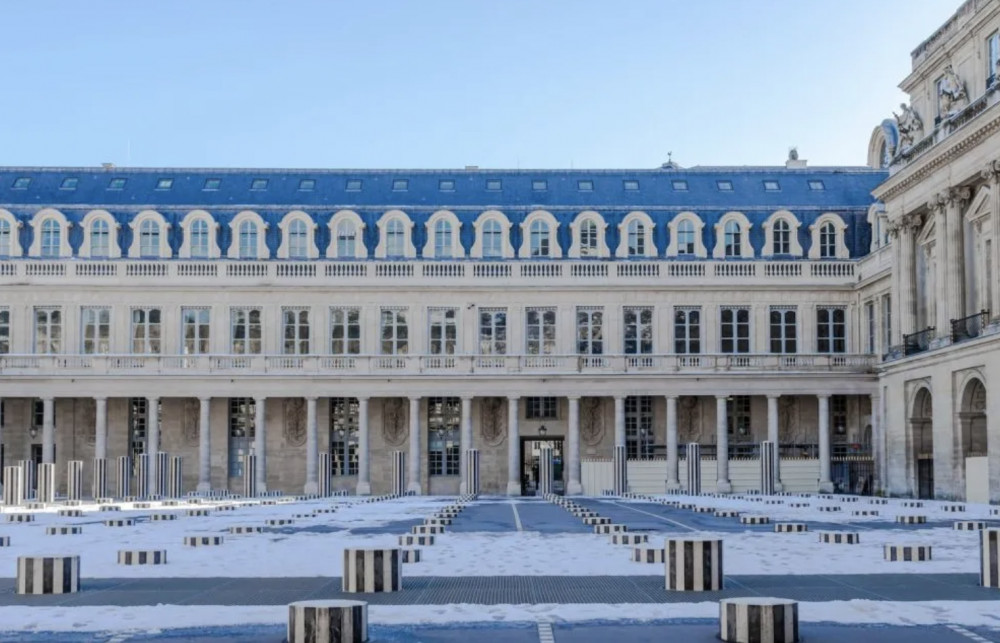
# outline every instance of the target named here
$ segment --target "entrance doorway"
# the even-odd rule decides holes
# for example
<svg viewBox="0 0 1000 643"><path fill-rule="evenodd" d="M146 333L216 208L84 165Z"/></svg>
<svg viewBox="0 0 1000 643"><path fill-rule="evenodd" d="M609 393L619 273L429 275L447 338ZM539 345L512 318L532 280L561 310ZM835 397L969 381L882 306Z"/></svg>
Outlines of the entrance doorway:
<svg viewBox="0 0 1000 643"><path fill-rule="evenodd" d="M522 437L520 465L521 475L521 496L537 496L539 480L539 462L542 447L548 447L552 449L553 465L553 493L563 495L565 488L563 477L563 438Z"/></svg>

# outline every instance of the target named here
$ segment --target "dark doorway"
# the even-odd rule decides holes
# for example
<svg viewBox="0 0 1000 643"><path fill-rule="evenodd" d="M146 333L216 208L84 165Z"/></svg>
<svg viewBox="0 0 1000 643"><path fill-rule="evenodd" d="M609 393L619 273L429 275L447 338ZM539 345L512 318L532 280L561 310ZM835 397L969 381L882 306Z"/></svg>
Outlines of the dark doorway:
<svg viewBox="0 0 1000 643"><path fill-rule="evenodd" d="M553 493L563 494L565 490L565 484L563 478L563 438L522 437L520 465L521 475L521 496L533 496L537 494L539 478L539 457L541 448L546 446L553 449Z"/></svg>

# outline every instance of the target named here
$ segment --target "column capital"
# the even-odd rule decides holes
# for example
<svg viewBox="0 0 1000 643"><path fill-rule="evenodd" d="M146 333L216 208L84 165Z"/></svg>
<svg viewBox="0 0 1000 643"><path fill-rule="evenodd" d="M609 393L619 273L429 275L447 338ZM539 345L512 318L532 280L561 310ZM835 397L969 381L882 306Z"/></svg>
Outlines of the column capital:
<svg viewBox="0 0 1000 643"><path fill-rule="evenodd" d="M360 396L355 396L358 401L367 403L371 399L370 396L358 395Z"/></svg>
<svg viewBox="0 0 1000 643"><path fill-rule="evenodd" d="M106 403L108 398L107 396L94 396L93 399L97 402L104 402Z"/></svg>
<svg viewBox="0 0 1000 643"><path fill-rule="evenodd" d="M212 398L208 396L199 396L199 402L205 404L210 403Z"/></svg>
<svg viewBox="0 0 1000 643"><path fill-rule="evenodd" d="M994 183L1000 183L1000 159L989 161L982 169L980 175L982 179L990 181Z"/></svg>
<svg viewBox="0 0 1000 643"><path fill-rule="evenodd" d="M262 403L266 401L267 397L268 396L260 395L256 395L252 398L255 400L255 403Z"/></svg>
<svg viewBox="0 0 1000 643"><path fill-rule="evenodd" d="M519 395L507 395L508 402L515 401L515 402L519 400L521 396Z"/></svg>
<svg viewBox="0 0 1000 643"><path fill-rule="evenodd" d="M564 397L568 400L579 401L582 397L578 395L568 395Z"/></svg>
<svg viewBox="0 0 1000 643"><path fill-rule="evenodd" d="M664 398L668 400L677 400L680 396L676 394L666 394L665 393Z"/></svg>
<svg viewBox="0 0 1000 643"><path fill-rule="evenodd" d="M731 395L725 394L723 395L717 395L713 396L715 397L717 401L728 401L730 396Z"/></svg>
<svg viewBox="0 0 1000 643"><path fill-rule="evenodd" d="M314 403L318 400L318 396L305 396L304 399L308 402L312 402Z"/></svg>
<svg viewBox="0 0 1000 643"><path fill-rule="evenodd" d="M942 193L948 205L953 206L957 205L959 206L971 198L971 190L967 187L962 186L960 187L951 187Z"/></svg>
<svg viewBox="0 0 1000 643"><path fill-rule="evenodd" d="M421 396L408 396L408 400L412 403L415 402L419 402L422 398Z"/></svg>
<svg viewBox="0 0 1000 643"><path fill-rule="evenodd" d="M461 401L472 401L475 397L474 395L470 394L465 394L460 396Z"/></svg>
<svg viewBox="0 0 1000 643"><path fill-rule="evenodd" d="M829 399L832 395L833 394L827 393L819 393L815 396L819 399Z"/></svg>
<svg viewBox="0 0 1000 643"><path fill-rule="evenodd" d="M773 399L777 400L782 396L779 394L767 394L766 397L769 400Z"/></svg>
<svg viewBox="0 0 1000 643"><path fill-rule="evenodd" d="M617 394L619 395L614 395L613 397L616 401L620 400L624 401L626 397L629 397L627 395Z"/></svg>

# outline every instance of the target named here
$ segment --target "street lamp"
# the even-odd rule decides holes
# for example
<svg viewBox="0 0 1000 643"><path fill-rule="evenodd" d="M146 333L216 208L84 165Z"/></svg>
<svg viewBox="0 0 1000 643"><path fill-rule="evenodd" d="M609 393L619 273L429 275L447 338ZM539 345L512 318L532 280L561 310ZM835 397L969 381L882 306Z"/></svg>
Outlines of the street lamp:
<svg viewBox="0 0 1000 643"><path fill-rule="evenodd" d="M545 437L547 433L547 428L545 425L541 425L538 430L539 435L543 437Z"/></svg>

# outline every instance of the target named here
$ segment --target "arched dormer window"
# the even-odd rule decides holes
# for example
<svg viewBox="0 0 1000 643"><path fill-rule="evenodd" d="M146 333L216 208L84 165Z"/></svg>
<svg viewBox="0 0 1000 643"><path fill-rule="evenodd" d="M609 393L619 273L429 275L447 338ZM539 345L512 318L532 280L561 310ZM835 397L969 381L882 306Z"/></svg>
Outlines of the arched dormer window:
<svg viewBox="0 0 1000 643"><path fill-rule="evenodd" d="M301 211L292 211L285 215L279 225L281 233L281 241L278 251L278 258L301 260L314 259L318 257L318 252L315 245L314 236L316 224L309 215Z"/></svg>
<svg viewBox="0 0 1000 643"><path fill-rule="evenodd" d="M670 238L666 253L668 257L689 258L707 258L707 251L704 245L702 232L705 224L694 212L681 212L668 223Z"/></svg>
<svg viewBox="0 0 1000 643"><path fill-rule="evenodd" d="M476 258L491 259L510 258L514 256L514 251L510 239L510 222L504 214L494 209L483 213L477 218L473 225L475 232L475 239L469 255Z"/></svg>
<svg viewBox="0 0 1000 643"><path fill-rule="evenodd" d="M118 239L119 224L110 213L104 210L95 210L87 213L80 222L83 233L83 240L79 250L79 256L97 259L119 259L121 255Z"/></svg>
<svg viewBox="0 0 1000 643"><path fill-rule="evenodd" d="M266 235L267 225L257 213L252 211L241 211L229 222L232 238L226 255L230 259L257 260L269 258L269 251L266 244Z"/></svg>
<svg viewBox="0 0 1000 643"><path fill-rule="evenodd" d="M209 250L209 230L208 225L203 219L198 219L192 225L190 231L190 255L194 258L207 258Z"/></svg>
<svg viewBox="0 0 1000 643"><path fill-rule="evenodd" d="M453 241L452 223L444 219L440 219L435 223L434 230L434 254L435 258L450 258L453 253L452 245Z"/></svg>
<svg viewBox="0 0 1000 643"><path fill-rule="evenodd" d="M889 241L888 234L887 215L884 204L880 203L876 203L869 207L867 215L867 220L872 230L869 252L873 252L887 245Z"/></svg>
<svg viewBox="0 0 1000 643"><path fill-rule="evenodd" d="M788 210L781 210L772 214L763 224L765 239L762 251L762 256L784 255L797 256L802 256L802 249L798 239L799 220Z"/></svg>
<svg viewBox="0 0 1000 643"><path fill-rule="evenodd" d="M110 227L106 220L97 218L89 228L90 244L90 256L93 258L108 258L110 251Z"/></svg>
<svg viewBox="0 0 1000 643"><path fill-rule="evenodd" d="M772 232L772 249L774 254L790 254L790 227L786 221L782 219L776 222Z"/></svg>
<svg viewBox="0 0 1000 643"><path fill-rule="evenodd" d="M341 210L333 215L328 225L331 236L331 242L327 249L326 257L330 259L363 259L367 257L367 250L364 244L363 232L366 226L358 214L350 210Z"/></svg>
<svg viewBox="0 0 1000 643"><path fill-rule="evenodd" d="M416 258L416 249L412 240L413 222L406 213L400 210L391 210L382 215L377 224L379 231L379 242L375 252L376 258L393 258Z"/></svg>
<svg viewBox="0 0 1000 643"><path fill-rule="evenodd" d="M579 214L570 226L572 237L572 242L568 256L584 258L606 258L610 255L605 239L606 223L599 213L592 211L586 211Z"/></svg>
<svg viewBox="0 0 1000 643"><path fill-rule="evenodd" d="M183 258L196 258L200 259L213 258L218 258L219 254L216 238L218 224L209 213L203 210L196 210L187 214L181 224L183 239L178 255Z"/></svg>
<svg viewBox="0 0 1000 643"><path fill-rule="evenodd" d="M529 214L521 224L522 232L522 242L519 254L520 258L561 258L561 249L556 238L556 232L558 228L558 223L553 215L547 211L539 210Z"/></svg>
<svg viewBox="0 0 1000 643"><path fill-rule="evenodd" d="M388 222L385 230L386 240L386 258L405 258L405 251L406 231L402 222L396 218Z"/></svg>
<svg viewBox="0 0 1000 643"><path fill-rule="evenodd" d="M427 239L423 251L424 258L452 258L464 256L464 250L461 244L459 233L461 223L455 214L446 210L441 210L433 214L426 223Z"/></svg>
<svg viewBox="0 0 1000 643"><path fill-rule="evenodd" d="M35 214L31 222L31 226L34 231L34 238L29 251L29 256L43 257L48 258L69 257L72 253L68 237L70 224L62 213L55 209L47 208Z"/></svg>
<svg viewBox="0 0 1000 643"><path fill-rule="evenodd" d="M619 244L615 254L619 258L636 258L655 257L657 253L653 240L654 222L645 212L635 211L626 215L618 225L619 235Z"/></svg>
<svg viewBox="0 0 1000 643"><path fill-rule="evenodd" d="M46 258L54 258L60 256L61 239L61 229L57 221L51 218L45 220L42 224L41 235L40 256Z"/></svg>
<svg viewBox="0 0 1000 643"><path fill-rule="evenodd" d="M738 212L729 212L724 215L715 226L716 236L716 245L712 256L716 258L753 258L753 250L749 241L749 236L751 225L746 216Z"/></svg>
<svg viewBox="0 0 1000 643"><path fill-rule="evenodd" d="M0 257L19 257L22 253L22 249L18 239L18 231L21 226L21 222L10 212L4 209L0 208Z"/></svg>
<svg viewBox="0 0 1000 643"><path fill-rule="evenodd" d="M530 245L530 256L534 258L537 257L546 257L550 256L551 248L551 236L549 227L543 220L535 220L530 227L530 237L529 241Z"/></svg>
<svg viewBox="0 0 1000 643"><path fill-rule="evenodd" d="M140 224L139 232L140 238L140 256L144 258L155 257L159 257L160 237L160 227L151 219L147 219Z"/></svg>
<svg viewBox="0 0 1000 643"><path fill-rule="evenodd" d="M132 242L128 253L130 258L170 258L171 252L167 237L167 232L169 225L159 213L151 210L138 213L129 224L133 234Z"/></svg>
<svg viewBox="0 0 1000 643"><path fill-rule="evenodd" d="M808 258L813 259L848 259L850 255L846 246L845 235L847 225L840 216L834 213L824 213L810 226L811 242Z"/></svg>

